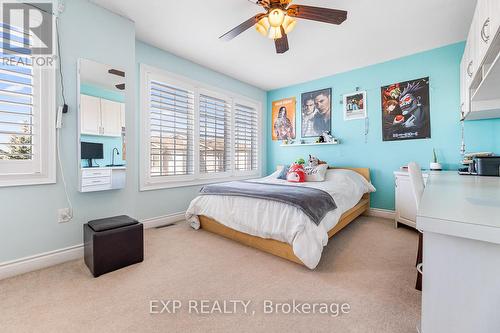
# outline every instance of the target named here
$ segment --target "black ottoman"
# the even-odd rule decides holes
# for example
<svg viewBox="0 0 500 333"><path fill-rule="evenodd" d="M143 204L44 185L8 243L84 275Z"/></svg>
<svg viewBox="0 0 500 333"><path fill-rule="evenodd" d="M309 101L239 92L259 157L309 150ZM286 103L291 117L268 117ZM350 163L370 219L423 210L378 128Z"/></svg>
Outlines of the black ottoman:
<svg viewBox="0 0 500 333"><path fill-rule="evenodd" d="M143 225L136 220L124 215L91 221L83 225L84 237L84 259L87 266L95 277L137 263L142 262L144 257L143 250Z"/></svg>

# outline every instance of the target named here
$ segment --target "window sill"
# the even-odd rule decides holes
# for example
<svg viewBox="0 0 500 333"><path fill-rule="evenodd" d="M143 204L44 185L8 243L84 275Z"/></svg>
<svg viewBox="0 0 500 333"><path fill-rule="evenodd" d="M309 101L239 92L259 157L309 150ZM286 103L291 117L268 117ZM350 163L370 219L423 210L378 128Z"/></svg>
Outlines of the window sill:
<svg viewBox="0 0 500 333"><path fill-rule="evenodd" d="M55 176L37 176L25 175L19 176L0 176L0 188L7 187L31 186L56 184L56 180Z"/></svg>
<svg viewBox="0 0 500 333"><path fill-rule="evenodd" d="M252 174L254 175L234 176L219 178L206 178L187 181L177 181L159 182L141 183L140 188L140 192L147 191L177 188L196 186L217 183L232 181L253 179L262 177L258 174Z"/></svg>

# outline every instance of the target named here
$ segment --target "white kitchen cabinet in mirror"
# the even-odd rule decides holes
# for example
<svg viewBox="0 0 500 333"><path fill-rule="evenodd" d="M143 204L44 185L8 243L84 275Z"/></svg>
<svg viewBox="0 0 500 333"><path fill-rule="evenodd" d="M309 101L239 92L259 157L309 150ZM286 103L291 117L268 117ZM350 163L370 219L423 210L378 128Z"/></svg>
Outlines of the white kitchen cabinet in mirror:
<svg viewBox="0 0 500 333"><path fill-rule="evenodd" d="M125 99L125 72L113 66L103 64L89 60L81 59L78 65L79 127L78 155L79 163L79 191L84 192L90 192L121 189L125 187L126 181Z"/></svg>

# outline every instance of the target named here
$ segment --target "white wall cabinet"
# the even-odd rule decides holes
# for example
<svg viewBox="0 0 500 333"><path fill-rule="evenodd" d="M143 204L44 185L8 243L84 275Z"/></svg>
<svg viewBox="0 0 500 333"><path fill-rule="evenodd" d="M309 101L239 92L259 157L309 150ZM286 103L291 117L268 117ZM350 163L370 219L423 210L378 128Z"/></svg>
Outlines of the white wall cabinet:
<svg viewBox="0 0 500 333"><path fill-rule="evenodd" d="M122 130L122 125L124 128L124 105L125 104L82 94L80 95L81 117L81 134L120 137Z"/></svg>
<svg viewBox="0 0 500 333"><path fill-rule="evenodd" d="M500 82L500 0L478 0L473 19L468 36L465 51L462 60L460 69L461 73L461 118L467 120L494 118L500 118L500 89L498 89Z"/></svg>
<svg viewBox="0 0 500 333"><path fill-rule="evenodd" d="M102 191L125 188L126 182L126 167L111 167L109 168L83 168L80 170L81 174L80 177L81 181L80 186L80 192L91 192Z"/></svg>
<svg viewBox="0 0 500 333"><path fill-rule="evenodd" d="M416 222L417 210L414 196L410 181L408 172L398 171L394 172L395 180L395 197L396 207L395 226L398 227L398 223L402 223L411 227L416 228ZM428 174L424 174L424 181L427 181Z"/></svg>
<svg viewBox="0 0 500 333"><path fill-rule="evenodd" d="M121 136L121 123L122 125L121 116L121 103L116 102L103 99L101 99L101 118L102 134L105 136Z"/></svg>
<svg viewBox="0 0 500 333"><path fill-rule="evenodd" d="M100 98L95 97L86 95L80 95L81 113L81 133L84 134L96 135L100 135L101 124L100 115Z"/></svg>

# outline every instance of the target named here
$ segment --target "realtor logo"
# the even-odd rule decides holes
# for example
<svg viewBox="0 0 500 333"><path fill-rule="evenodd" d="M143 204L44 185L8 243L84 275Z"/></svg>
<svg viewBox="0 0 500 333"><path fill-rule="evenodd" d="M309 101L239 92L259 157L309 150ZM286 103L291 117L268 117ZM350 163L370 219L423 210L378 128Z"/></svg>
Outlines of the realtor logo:
<svg viewBox="0 0 500 333"><path fill-rule="evenodd" d="M53 55L53 8L52 3L44 2L32 2L22 3L18 2L2 1L3 20L2 25L3 45L3 49L10 54L17 54L25 56L42 55Z"/></svg>

